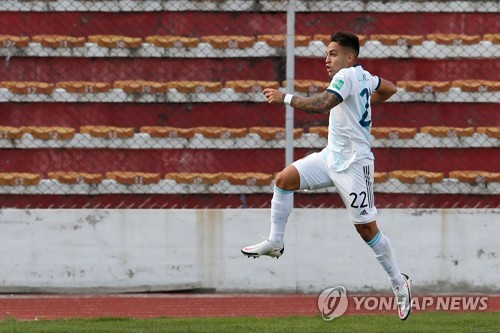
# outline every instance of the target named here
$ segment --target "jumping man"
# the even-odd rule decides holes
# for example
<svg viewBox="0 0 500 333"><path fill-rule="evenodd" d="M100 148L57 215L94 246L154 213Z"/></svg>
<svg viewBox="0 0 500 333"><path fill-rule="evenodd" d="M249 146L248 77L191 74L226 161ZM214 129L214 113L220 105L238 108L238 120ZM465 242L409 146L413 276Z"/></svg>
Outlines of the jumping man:
<svg viewBox="0 0 500 333"><path fill-rule="evenodd" d="M293 191L308 189L308 190L335 186L343 201L358 233L372 250L388 276L397 300L399 318L405 320L409 315L412 307L411 282L407 275L401 273L390 241L378 228L376 221L377 210L374 204L373 182L374 178L374 157L371 151L370 135L371 125L371 106L384 102L397 92L394 83L365 71L357 62L359 51L359 38L350 32L336 32L331 37L326 53L326 68L331 81L327 89L319 96L305 97L284 93L279 90L267 88L262 91L270 104L285 104L307 112L323 114L329 113L328 144L322 151L307 156L286 167L276 176L274 191L271 203L271 225L268 239L260 243L245 247L241 251L249 257L258 257L265 255L278 258L284 253L284 236L286 224L293 207Z"/></svg>

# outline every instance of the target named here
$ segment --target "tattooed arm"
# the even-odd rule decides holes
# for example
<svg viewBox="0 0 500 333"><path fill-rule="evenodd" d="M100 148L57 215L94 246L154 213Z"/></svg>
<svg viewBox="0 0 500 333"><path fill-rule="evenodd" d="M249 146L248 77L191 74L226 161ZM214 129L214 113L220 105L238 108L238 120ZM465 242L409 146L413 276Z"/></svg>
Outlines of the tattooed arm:
<svg viewBox="0 0 500 333"><path fill-rule="evenodd" d="M305 97L294 95L291 100L290 105L294 108L296 108L307 112L324 114L328 113L330 109L334 107L340 103L340 101L335 94L324 91L320 96ZM263 92L267 99L269 104L284 104L284 101L286 94L279 90L267 88L263 90Z"/></svg>

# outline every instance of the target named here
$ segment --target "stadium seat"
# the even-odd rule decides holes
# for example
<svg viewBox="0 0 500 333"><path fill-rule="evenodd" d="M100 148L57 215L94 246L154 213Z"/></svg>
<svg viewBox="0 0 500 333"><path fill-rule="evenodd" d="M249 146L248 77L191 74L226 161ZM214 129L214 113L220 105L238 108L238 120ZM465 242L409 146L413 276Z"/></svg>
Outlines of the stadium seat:
<svg viewBox="0 0 500 333"><path fill-rule="evenodd" d="M158 173L130 172L132 171L113 171L105 173L105 177L108 179L112 179L121 184L128 185L133 185L137 184L138 185L155 184L159 183L160 179L160 174Z"/></svg>
<svg viewBox="0 0 500 333"><path fill-rule="evenodd" d="M485 134L489 137L494 138L500 138L500 127L477 127L476 130L476 132L481 134Z"/></svg>
<svg viewBox="0 0 500 333"><path fill-rule="evenodd" d="M33 126L25 126L20 128L23 133L28 133L32 135L35 139L48 140L71 140L75 135L76 130L74 128L66 127L55 127Z"/></svg>
<svg viewBox="0 0 500 333"><path fill-rule="evenodd" d="M39 184L41 179L40 175L36 173L30 173L10 172L5 173L0 173L0 186L35 186Z"/></svg>
<svg viewBox="0 0 500 333"><path fill-rule="evenodd" d="M225 139L230 138L238 138L245 137L248 133L248 128L238 128L216 127L195 127L193 129L195 133L200 133L206 138L221 138Z"/></svg>
<svg viewBox="0 0 500 333"><path fill-rule="evenodd" d="M261 93L264 88L270 88L279 89L279 82L274 81L252 80L235 80L231 81L225 81L225 87L230 88L239 93Z"/></svg>
<svg viewBox="0 0 500 333"><path fill-rule="evenodd" d="M494 33L490 34L484 34L483 36L483 40L489 41L494 44L500 44L500 33Z"/></svg>
<svg viewBox="0 0 500 333"><path fill-rule="evenodd" d="M23 134L23 133L20 128L8 126L0 126L0 139L8 139L17 140L22 138Z"/></svg>
<svg viewBox="0 0 500 333"><path fill-rule="evenodd" d="M310 133L316 134L320 137L328 138L328 126L313 126L308 129L309 134Z"/></svg>
<svg viewBox="0 0 500 333"><path fill-rule="evenodd" d="M256 41L255 37L250 36L220 35L209 35L201 37L201 41L209 44L213 47L217 49L223 49L227 48L234 49L252 48Z"/></svg>
<svg viewBox="0 0 500 333"><path fill-rule="evenodd" d="M61 183L68 184L77 184L81 183L92 184L97 184L101 183L103 178L102 174L98 173L89 173L69 171L57 171L48 173L48 178L55 179Z"/></svg>
<svg viewBox="0 0 500 333"><path fill-rule="evenodd" d="M294 89L296 92L307 93L314 93L321 92L325 91L328 86L329 86L329 82L316 80L294 80ZM283 87L286 87L286 81L282 82Z"/></svg>
<svg viewBox="0 0 500 333"><path fill-rule="evenodd" d="M171 179L175 181L180 184L198 184L211 185L219 183L222 178L222 173L168 173L163 177L166 179Z"/></svg>
<svg viewBox="0 0 500 333"><path fill-rule="evenodd" d="M231 184L236 185L264 186L271 185L273 181L273 174L260 173L254 172L226 172L222 174L222 178L227 179Z"/></svg>
<svg viewBox="0 0 500 333"><path fill-rule="evenodd" d="M160 138L188 138L190 139L194 137L195 133L194 128L183 128L163 126L145 126L140 128L140 132L149 134L151 137Z"/></svg>
<svg viewBox="0 0 500 333"><path fill-rule="evenodd" d="M475 80L456 80L452 82L452 86L460 88L462 91L471 92L477 92L496 91L500 91L500 81Z"/></svg>
<svg viewBox="0 0 500 333"><path fill-rule="evenodd" d="M329 34L316 34L311 38L314 40L323 42L326 46L330 43L331 35ZM367 40L368 39L366 35L357 35L359 39L360 46L366 45L365 44Z"/></svg>
<svg viewBox="0 0 500 333"><path fill-rule="evenodd" d="M169 88L169 84L165 82L157 82L138 80L124 80L120 81L114 81L114 87L121 89L125 92L129 94L138 93L164 93L168 92Z"/></svg>
<svg viewBox="0 0 500 333"><path fill-rule="evenodd" d="M380 41L381 44L391 46L395 45L400 46L408 46L421 45L424 40L424 35L402 35L392 34L388 35L380 34L370 35L370 40Z"/></svg>
<svg viewBox="0 0 500 333"><path fill-rule="evenodd" d="M87 38L89 42L95 43L99 46L109 48L128 48L133 49L142 47L142 38L138 37L132 37L116 35L92 35Z"/></svg>
<svg viewBox="0 0 500 333"><path fill-rule="evenodd" d="M0 83L0 87L6 88L10 90L14 94L22 95L29 94L46 94L48 95L52 93L54 88L54 84L50 83L42 82L18 81L5 81Z"/></svg>
<svg viewBox="0 0 500 333"><path fill-rule="evenodd" d="M65 82L58 82L55 84L56 88L66 89L65 90L70 93L104 93L109 91L111 87L111 84L103 82L76 81L67 81Z"/></svg>
<svg viewBox="0 0 500 333"><path fill-rule="evenodd" d="M389 173L385 172L374 172L374 182L377 183L383 183L388 181L389 177Z"/></svg>
<svg viewBox="0 0 500 333"><path fill-rule="evenodd" d="M457 45L455 46L464 45L469 45L478 44L481 39L480 35L476 35L454 34L447 34L438 33L434 34L427 34L427 40L433 41L438 44L447 45Z"/></svg>
<svg viewBox="0 0 500 333"><path fill-rule="evenodd" d="M266 34L262 35L258 35L257 37L257 41L262 42L266 42L269 46L274 47L284 47L285 45L287 36L284 34L277 34L275 35ZM299 35L295 35L295 47L307 47L312 39L310 36Z"/></svg>
<svg viewBox="0 0 500 333"><path fill-rule="evenodd" d="M259 135L263 140L280 140L285 139L285 128L279 127L249 127L249 133L255 133ZM297 128L293 130L294 135L294 139L298 139L302 137L303 129Z"/></svg>
<svg viewBox="0 0 500 333"><path fill-rule="evenodd" d="M391 172L390 173L390 177L395 178L404 183L415 183L419 184L428 183L437 183L441 182L444 178L443 173L439 172L432 172L417 170L396 170Z"/></svg>
<svg viewBox="0 0 500 333"><path fill-rule="evenodd" d="M448 81L414 81L410 80L408 81L397 81L397 86L403 88L408 92L448 92L452 84Z"/></svg>
<svg viewBox="0 0 500 333"><path fill-rule="evenodd" d="M23 36L4 35L0 35L0 47L15 47L13 46L20 48L28 47L30 41L29 37Z"/></svg>
<svg viewBox="0 0 500 333"><path fill-rule="evenodd" d="M433 136L438 137L468 137L473 135L475 131L473 127L463 128L456 127L440 126L425 126L420 129L420 133L427 133Z"/></svg>
<svg viewBox="0 0 500 333"><path fill-rule="evenodd" d="M467 170L460 171L453 171L449 173L449 177L457 179L462 182L471 183L483 183L496 182L500 182L500 173L498 172L477 171Z"/></svg>
<svg viewBox="0 0 500 333"><path fill-rule="evenodd" d="M153 44L158 47L173 47L182 48L180 47L188 48L197 47L201 40L197 37L185 37L181 36L161 35L150 36L146 37L145 41L148 43Z"/></svg>
<svg viewBox="0 0 500 333"><path fill-rule="evenodd" d="M393 127L373 127L371 130L371 134L378 139L409 139L414 138L417 132L416 128Z"/></svg>
<svg viewBox="0 0 500 333"><path fill-rule="evenodd" d="M172 81L168 83L170 88L173 88L182 93L211 93L220 92L222 89L222 82L200 81Z"/></svg>
<svg viewBox="0 0 500 333"><path fill-rule="evenodd" d="M82 126L80 129L80 133L84 134L88 134L93 137L100 138L108 139L123 138L132 138L135 133L134 128L127 128L108 126Z"/></svg>
<svg viewBox="0 0 500 333"><path fill-rule="evenodd" d="M45 47L56 48L81 47L85 46L86 41L86 37L78 37L59 35L36 35L31 38L33 42L39 43Z"/></svg>

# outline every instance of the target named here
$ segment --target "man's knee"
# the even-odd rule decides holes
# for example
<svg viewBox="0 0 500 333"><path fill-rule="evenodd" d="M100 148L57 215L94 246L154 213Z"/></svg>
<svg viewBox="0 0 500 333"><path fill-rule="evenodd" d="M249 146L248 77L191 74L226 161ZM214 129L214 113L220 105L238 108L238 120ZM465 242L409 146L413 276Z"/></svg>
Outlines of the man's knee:
<svg viewBox="0 0 500 333"><path fill-rule="evenodd" d="M368 242L377 234L379 230L375 221L372 222L364 224L356 224L355 226L362 239L366 242Z"/></svg>
<svg viewBox="0 0 500 333"><path fill-rule="evenodd" d="M295 167L289 166L282 171L277 174L275 180L275 185L279 188L283 190L292 191L298 190L300 187L300 176L298 172Z"/></svg>

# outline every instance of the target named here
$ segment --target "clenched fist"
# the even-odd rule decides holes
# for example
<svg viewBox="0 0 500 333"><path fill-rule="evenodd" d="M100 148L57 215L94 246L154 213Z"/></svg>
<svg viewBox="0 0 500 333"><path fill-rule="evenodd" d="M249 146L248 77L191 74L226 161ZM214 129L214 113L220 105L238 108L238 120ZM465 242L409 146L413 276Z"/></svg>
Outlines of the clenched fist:
<svg viewBox="0 0 500 333"><path fill-rule="evenodd" d="M279 90L270 88L263 89L263 93L266 97L269 104L284 104L284 100L285 94Z"/></svg>

